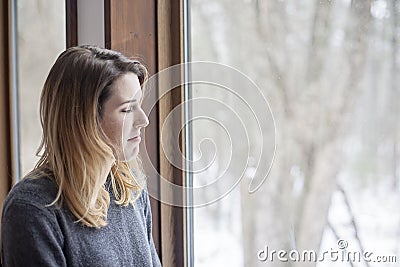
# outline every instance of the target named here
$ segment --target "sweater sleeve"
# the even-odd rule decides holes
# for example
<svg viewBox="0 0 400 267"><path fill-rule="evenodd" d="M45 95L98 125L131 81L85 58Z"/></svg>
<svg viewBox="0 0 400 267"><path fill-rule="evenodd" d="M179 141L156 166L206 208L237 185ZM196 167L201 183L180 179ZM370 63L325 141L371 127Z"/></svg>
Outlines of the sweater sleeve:
<svg viewBox="0 0 400 267"><path fill-rule="evenodd" d="M1 233L2 239L2 259L4 267L13 266L67 266L63 251L63 239L61 231L57 223L57 219L54 213L49 209L45 207L39 207L31 203L23 201L13 200L6 204L3 209Z"/></svg>
<svg viewBox="0 0 400 267"><path fill-rule="evenodd" d="M152 216L150 202L149 197L147 191L143 192L144 196L145 204L145 214L146 218L147 236L150 247L152 258L153 266L161 267L161 263L155 247L152 235Z"/></svg>

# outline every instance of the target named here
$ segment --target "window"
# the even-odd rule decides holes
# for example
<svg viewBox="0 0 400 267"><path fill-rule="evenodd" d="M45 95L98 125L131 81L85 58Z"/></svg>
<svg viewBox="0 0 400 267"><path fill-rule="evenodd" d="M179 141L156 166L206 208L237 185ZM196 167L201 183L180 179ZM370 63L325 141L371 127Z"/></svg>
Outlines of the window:
<svg viewBox="0 0 400 267"><path fill-rule="evenodd" d="M16 6L16 21L17 27L16 52L18 103L19 148L20 156L20 178L33 168L38 159L35 155L36 150L40 144L41 136L41 132L39 112L39 105L40 93L50 68L58 56L65 48L66 41L65 24L66 19L65 12L65 0L18 0Z"/></svg>
<svg viewBox="0 0 400 267"><path fill-rule="evenodd" d="M335 250L360 251L368 250L376 255L399 255L399 216L395 209L400 198L398 98L399 46L400 7L398 1L352 1L348 0L326 1L276 1L242 0L229 1L223 0L204 1L192 0L190 26L193 61L212 61L243 73L256 84L269 103L275 123L276 135L271 121L259 129L247 109L253 109L257 118L270 114L268 105L259 106L253 99L259 97L257 88L242 85L240 80L234 81L231 88L222 88L212 84L194 84L192 93L193 123L192 127L194 170L194 203L204 203L227 192L223 181L240 180L237 186L220 200L194 209L194 254L196 266L282 266L288 263L271 258L270 251L313 250L321 254L325 251ZM222 84L241 75L228 77L224 71L218 74L209 66L205 71L211 79L219 75ZM273 159L273 166L266 180L256 192L249 194L249 185L254 177L255 185L260 184ZM344 266L342 262L325 260L316 266ZM195 189L208 184L207 191ZM258 148L266 155L261 158Z"/></svg>

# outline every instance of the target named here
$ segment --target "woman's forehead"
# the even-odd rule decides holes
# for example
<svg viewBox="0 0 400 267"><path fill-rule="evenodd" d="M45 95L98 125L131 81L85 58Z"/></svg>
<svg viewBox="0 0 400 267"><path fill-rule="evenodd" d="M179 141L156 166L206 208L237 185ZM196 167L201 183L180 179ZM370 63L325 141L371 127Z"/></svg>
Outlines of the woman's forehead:
<svg viewBox="0 0 400 267"><path fill-rule="evenodd" d="M127 100L135 98L139 98L140 99L142 94L140 85L139 80L137 75L133 73L127 73L118 78L114 83L113 88L113 96L119 99Z"/></svg>

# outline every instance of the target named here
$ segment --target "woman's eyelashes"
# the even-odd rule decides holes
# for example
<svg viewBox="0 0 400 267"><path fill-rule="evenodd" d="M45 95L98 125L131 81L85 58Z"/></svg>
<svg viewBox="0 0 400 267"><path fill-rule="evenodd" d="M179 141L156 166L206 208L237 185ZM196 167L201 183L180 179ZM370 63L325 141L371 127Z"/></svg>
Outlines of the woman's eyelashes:
<svg viewBox="0 0 400 267"><path fill-rule="evenodd" d="M134 104L133 106L131 106L121 111L124 113L128 113L133 112L133 111L135 108Z"/></svg>

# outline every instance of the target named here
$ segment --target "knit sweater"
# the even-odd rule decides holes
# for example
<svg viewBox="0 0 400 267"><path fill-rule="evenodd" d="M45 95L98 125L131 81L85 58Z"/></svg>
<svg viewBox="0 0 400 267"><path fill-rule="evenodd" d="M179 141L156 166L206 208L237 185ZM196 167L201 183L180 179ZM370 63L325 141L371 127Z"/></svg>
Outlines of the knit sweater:
<svg viewBox="0 0 400 267"><path fill-rule="evenodd" d="M66 206L58 208L54 205L45 206L54 201L57 191L57 187L51 179L45 178L30 179L26 178L15 185L6 199L3 208L1 233L2 241L2 261L4 267L15 266L102 266L110 267L115 266L137 266L141 267L154 266L162 266L155 249L152 237L151 214L148 193L144 190L136 201L135 206L129 205L125 207L116 204L114 195L109 183L105 185L110 195L110 204L107 217L107 225L99 229L88 227L78 222Z"/></svg>

